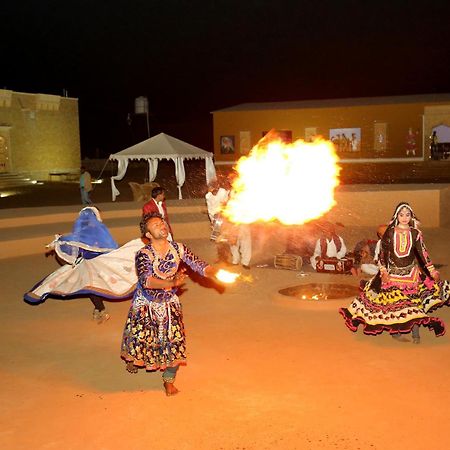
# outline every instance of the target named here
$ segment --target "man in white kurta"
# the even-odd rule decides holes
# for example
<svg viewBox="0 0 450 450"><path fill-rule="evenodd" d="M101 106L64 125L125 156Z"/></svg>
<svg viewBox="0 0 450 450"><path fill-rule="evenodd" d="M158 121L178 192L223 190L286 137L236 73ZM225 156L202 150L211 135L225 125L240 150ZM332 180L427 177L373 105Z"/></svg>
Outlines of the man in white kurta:
<svg viewBox="0 0 450 450"><path fill-rule="evenodd" d="M347 251L345 244L341 236L334 235L339 241L341 245L338 251L335 241L332 236L328 235L324 238L324 242L326 246L326 250L325 255L328 258L333 258L342 259L346 255ZM321 239L317 240L313 255L310 259L311 265L315 271L317 263L321 258L322 256Z"/></svg>
<svg viewBox="0 0 450 450"><path fill-rule="evenodd" d="M216 215L220 213L223 207L228 200L229 192L225 189L218 186L217 182L211 182L208 188L208 192L205 196L209 218L212 223Z"/></svg>

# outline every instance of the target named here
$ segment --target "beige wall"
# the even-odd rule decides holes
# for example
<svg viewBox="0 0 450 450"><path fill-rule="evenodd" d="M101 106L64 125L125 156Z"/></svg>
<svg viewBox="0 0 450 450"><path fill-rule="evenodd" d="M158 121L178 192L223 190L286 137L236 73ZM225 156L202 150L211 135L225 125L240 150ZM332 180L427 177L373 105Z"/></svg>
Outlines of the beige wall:
<svg viewBox="0 0 450 450"><path fill-rule="evenodd" d="M409 202L422 223L422 228L450 227L450 215L448 209L450 194L450 185L400 185L394 186L384 185L360 186L341 187L336 194L337 205L324 217L333 222L341 222L345 227L343 233L344 239L351 236L355 244L353 232L356 227L371 227L374 236L377 225L388 222L396 205L403 200ZM6 237L10 230L25 227L22 234L19 239L16 233L9 239L0 240L0 259L16 257L40 253L51 240L48 224L58 224L61 230L69 230L79 211L79 205L53 206L20 209L0 210L0 232ZM208 241L210 234L210 223L206 214L201 214L206 208L202 200L193 205L184 205L182 200L169 202L169 208L174 232L178 239L202 239ZM137 237L137 224L123 226L122 218L138 217L141 212L139 205L133 202L125 203L111 203L99 204L99 206L112 234L120 244ZM277 233L276 238L280 243L280 252L285 245L284 236ZM25 228L31 226L35 227L33 236L29 236ZM254 238L259 239L255 233Z"/></svg>
<svg viewBox="0 0 450 450"><path fill-rule="evenodd" d="M368 159L383 157L388 158L402 158L406 156L406 137L410 126L417 133L416 140L418 150L416 156L427 159L429 155L429 140L427 134L424 139L422 132L425 107L435 104L413 103L406 104L392 104L365 106L353 106L342 108L327 108L281 109L254 111L218 111L213 113L214 131L214 151L216 161L235 161L241 156L239 137L241 131L250 131L251 145L255 145L262 136L262 132L272 129L291 130L293 139L305 138L305 128L317 127L317 133L329 139L329 130L333 128L361 128L361 151L353 155L344 154L343 158ZM378 154L374 151L374 123L387 123L387 146L386 153L382 155ZM220 154L220 136L231 135L235 137L235 155ZM427 122L426 133L433 127L444 121L450 122L449 106L439 109L439 117L431 117ZM425 155L422 154L423 141L425 145ZM432 111L436 114L436 108Z"/></svg>
<svg viewBox="0 0 450 450"><path fill-rule="evenodd" d="M398 185L394 186L384 185L363 186L359 185L356 192L350 188L346 189L342 187L337 190L335 197L337 204L327 216L331 222L341 222L347 227L354 225L361 226L372 226L384 223L389 220L393 213L395 206L402 202L409 203L424 227L438 227L447 225L446 215L448 215L443 200L448 191L448 185Z"/></svg>
<svg viewBox="0 0 450 450"><path fill-rule="evenodd" d="M79 172L80 160L80 147L78 109L78 99L48 95L20 93L2 90L0 94L0 126L9 126L10 161L9 168L10 172L26 172L39 179L46 179L49 172Z"/></svg>

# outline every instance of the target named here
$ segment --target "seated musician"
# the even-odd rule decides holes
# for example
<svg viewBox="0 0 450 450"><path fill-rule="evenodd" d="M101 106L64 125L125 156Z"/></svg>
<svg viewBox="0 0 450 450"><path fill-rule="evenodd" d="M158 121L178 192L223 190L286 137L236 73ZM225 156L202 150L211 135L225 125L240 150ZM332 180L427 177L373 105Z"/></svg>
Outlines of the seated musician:
<svg viewBox="0 0 450 450"><path fill-rule="evenodd" d="M356 244L354 251L355 260L351 272L353 275L358 276L362 273L369 275L376 275L379 269L378 264L379 252L380 254L381 239L387 227L386 225L380 225L377 230L378 241L369 239L362 240Z"/></svg>
<svg viewBox="0 0 450 450"><path fill-rule="evenodd" d="M315 270L324 268L324 261L330 260L338 262L340 260L345 257L347 250L343 239L336 234L336 228L334 224L326 222L322 224L323 234L321 238L317 240L313 254L310 259L310 261L312 266Z"/></svg>

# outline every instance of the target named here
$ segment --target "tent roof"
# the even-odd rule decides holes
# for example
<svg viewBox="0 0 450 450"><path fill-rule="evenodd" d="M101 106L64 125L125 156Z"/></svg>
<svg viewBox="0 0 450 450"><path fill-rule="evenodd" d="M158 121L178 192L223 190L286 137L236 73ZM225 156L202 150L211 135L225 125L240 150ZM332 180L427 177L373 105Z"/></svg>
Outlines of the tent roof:
<svg viewBox="0 0 450 450"><path fill-rule="evenodd" d="M159 134L119 152L110 155L109 159L113 160L128 159L172 159L178 157L189 159L200 159L212 158L213 154L164 133Z"/></svg>

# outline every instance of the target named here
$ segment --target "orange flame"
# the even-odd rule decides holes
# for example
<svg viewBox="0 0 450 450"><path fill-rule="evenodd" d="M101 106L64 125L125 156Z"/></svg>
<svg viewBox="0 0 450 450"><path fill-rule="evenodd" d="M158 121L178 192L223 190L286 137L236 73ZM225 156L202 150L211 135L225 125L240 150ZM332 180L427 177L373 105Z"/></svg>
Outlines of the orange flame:
<svg viewBox="0 0 450 450"><path fill-rule="evenodd" d="M310 143L299 140L287 145L278 139L271 141L266 135L251 151L249 156L240 158L236 166L237 176L233 182L231 197L223 212L230 221L236 223L251 223L259 221L269 222L277 220L285 225L301 224L320 217L335 205L334 190L339 184L338 176L340 170L334 146L331 142L319 138Z"/></svg>
<svg viewBox="0 0 450 450"><path fill-rule="evenodd" d="M235 282L236 280L240 275L236 273L230 272L223 269L220 269L215 276L218 280L224 283L230 284Z"/></svg>

